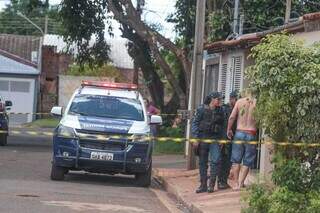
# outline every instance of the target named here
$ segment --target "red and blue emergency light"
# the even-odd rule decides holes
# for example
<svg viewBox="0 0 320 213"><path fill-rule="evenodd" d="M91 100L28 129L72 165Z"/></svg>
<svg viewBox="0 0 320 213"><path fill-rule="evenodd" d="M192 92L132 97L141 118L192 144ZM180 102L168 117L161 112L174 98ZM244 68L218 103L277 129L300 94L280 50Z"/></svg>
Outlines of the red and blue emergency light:
<svg viewBox="0 0 320 213"><path fill-rule="evenodd" d="M137 86L136 84L124 83L115 83L99 81L83 81L82 84L82 86L87 86L100 87L104 88L119 89L136 90L137 90Z"/></svg>

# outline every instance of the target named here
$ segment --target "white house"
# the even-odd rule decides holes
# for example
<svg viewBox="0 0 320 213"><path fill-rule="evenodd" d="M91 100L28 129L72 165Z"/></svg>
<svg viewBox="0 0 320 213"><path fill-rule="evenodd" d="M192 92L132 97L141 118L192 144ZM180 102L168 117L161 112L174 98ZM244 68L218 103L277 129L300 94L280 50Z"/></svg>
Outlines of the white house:
<svg viewBox="0 0 320 213"><path fill-rule="evenodd" d="M30 62L20 57L7 52L0 49L0 95L6 100L12 101L13 105L10 112L15 113L22 113L20 114L10 114L10 124L20 124L30 122L32 121L34 116L33 113L36 112L37 104L37 92L39 76L39 70L37 69L37 65Z"/></svg>
<svg viewBox="0 0 320 213"><path fill-rule="evenodd" d="M204 90L203 95L205 95L212 91L221 91L225 96L225 101L227 102L229 98L229 93L235 90L240 90L247 87L249 83L244 77L244 71L246 68L254 63L252 59L248 58L251 52L251 48L259 43L264 36L273 33L277 33L285 30L289 33L292 33L294 37L305 40L306 45L320 41L320 12L307 14L299 18L298 21L292 22L286 25L280 26L266 31L242 35L233 40L220 41L208 44L205 47L204 72L203 76Z"/></svg>

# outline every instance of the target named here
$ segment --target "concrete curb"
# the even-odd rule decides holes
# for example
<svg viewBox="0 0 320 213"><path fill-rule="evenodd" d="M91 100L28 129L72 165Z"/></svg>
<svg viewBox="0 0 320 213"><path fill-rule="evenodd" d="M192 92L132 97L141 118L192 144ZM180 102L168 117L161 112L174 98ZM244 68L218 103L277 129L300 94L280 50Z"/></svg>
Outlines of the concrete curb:
<svg viewBox="0 0 320 213"><path fill-rule="evenodd" d="M188 203L179 192L179 191L175 189L175 187L164 178L163 177L159 175L159 170L155 169L154 168L152 172L153 176L157 181L167 192L168 193L173 196L189 210L190 212L195 213L203 213L203 211L198 208L198 207L191 203Z"/></svg>

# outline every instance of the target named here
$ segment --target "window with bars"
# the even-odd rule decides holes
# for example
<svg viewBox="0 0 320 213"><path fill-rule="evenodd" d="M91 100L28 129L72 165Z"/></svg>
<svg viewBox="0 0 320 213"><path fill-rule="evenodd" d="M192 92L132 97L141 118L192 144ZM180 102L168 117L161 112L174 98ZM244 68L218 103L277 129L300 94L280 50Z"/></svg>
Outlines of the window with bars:
<svg viewBox="0 0 320 213"><path fill-rule="evenodd" d="M231 92L236 90L239 91L242 89L242 85L243 73L242 68L243 60L243 56L233 56L229 58L228 63L229 64L224 64L221 66L219 82L219 90L225 97L225 102L229 102L229 95Z"/></svg>
<svg viewBox="0 0 320 213"><path fill-rule="evenodd" d="M219 64L211 64L206 66L205 83L205 96L214 91L217 91L218 89L219 70Z"/></svg>
<svg viewBox="0 0 320 213"><path fill-rule="evenodd" d="M221 69L219 80L219 86L218 91L219 91L223 94L225 94L226 91L227 71L228 64L222 64Z"/></svg>

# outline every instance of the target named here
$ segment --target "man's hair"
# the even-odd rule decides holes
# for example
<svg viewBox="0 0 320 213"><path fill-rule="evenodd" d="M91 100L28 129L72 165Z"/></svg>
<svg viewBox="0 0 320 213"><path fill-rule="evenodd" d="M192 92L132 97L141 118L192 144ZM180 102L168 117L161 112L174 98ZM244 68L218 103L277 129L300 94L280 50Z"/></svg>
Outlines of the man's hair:
<svg viewBox="0 0 320 213"><path fill-rule="evenodd" d="M242 99L244 97L254 97L255 96L255 92L254 89L250 88L246 88L241 91L241 95Z"/></svg>

